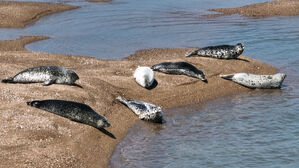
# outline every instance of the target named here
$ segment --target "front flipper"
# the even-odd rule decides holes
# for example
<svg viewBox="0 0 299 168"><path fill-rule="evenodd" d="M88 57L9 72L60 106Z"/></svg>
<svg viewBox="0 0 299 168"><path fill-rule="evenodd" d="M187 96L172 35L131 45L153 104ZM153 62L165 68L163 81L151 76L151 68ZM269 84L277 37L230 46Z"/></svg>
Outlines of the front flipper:
<svg viewBox="0 0 299 168"><path fill-rule="evenodd" d="M43 84L43 86L48 86L55 83L56 81L56 79L50 79L52 80L45 81Z"/></svg>

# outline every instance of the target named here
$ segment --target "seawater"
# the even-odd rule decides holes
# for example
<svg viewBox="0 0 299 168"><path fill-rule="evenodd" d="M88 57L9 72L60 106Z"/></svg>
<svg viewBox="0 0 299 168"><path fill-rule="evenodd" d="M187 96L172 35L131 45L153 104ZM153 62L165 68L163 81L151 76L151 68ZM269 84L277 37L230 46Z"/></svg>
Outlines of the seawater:
<svg viewBox="0 0 299 168"><path fill-rule="evenodd" d="M23 29L0 29L0 40L7 40L14 39L26 35L46 35L51 39L30 44L26 46L30 50L54 53L60 53L89 56L106 59L120 59L125 57L139 49L149 48L182 47L201 47L209 45L245 43L245 55L260 60L277 67L279 71L287 74L283 87L276 90L249 90L245 93L189 106L164 109L166 122L163 126L140 121L131 130L114 152L110 162L110 167L268 167L299 167L299 116L298 112L299 88L298 72L299 68L299 16L284 16L256 19L235 15L216 18L205 18L200 15L209 13L206 9L220 7L234 7L265 1L261 0L246 0L242 1L232 0L223 1L195 0L187 0L183 1L175 0L117 0L107 3L90 3L83 1L48 0L51 2L59 2L82 6L79 9L58 14L50 15Z"/></svg>

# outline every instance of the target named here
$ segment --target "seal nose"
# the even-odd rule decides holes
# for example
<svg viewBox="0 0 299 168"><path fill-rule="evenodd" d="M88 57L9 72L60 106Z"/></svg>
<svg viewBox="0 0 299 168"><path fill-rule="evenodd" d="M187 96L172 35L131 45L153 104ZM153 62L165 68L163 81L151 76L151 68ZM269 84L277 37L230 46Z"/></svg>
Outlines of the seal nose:
<svg viewBox="0 0 299 168"><path fill-rule="evenodd" d="M39 104L41 104L37 101L29 101L28 100L27 105L35 107L39 107Z"/></svg>

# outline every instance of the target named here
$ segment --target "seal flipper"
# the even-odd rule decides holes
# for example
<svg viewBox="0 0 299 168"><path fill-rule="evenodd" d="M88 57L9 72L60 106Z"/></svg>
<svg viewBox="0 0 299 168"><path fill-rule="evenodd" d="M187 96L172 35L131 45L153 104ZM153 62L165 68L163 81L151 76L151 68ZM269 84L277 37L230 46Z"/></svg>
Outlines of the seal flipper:
<svg viewBox="0 0 299 168"><path fill-rule="evenodd" d="M55 83L56 81L56 79L50 79L52 80L45 81L43 84L43 86L48 86Z"/></svg>
<svg viewBox="0 0 299 168"><path fill-rule="evenodd" d="M197 49L192 51L186 52L185 57L189 57L193 55L197 55L197 54L199 50L200 49Z"/></svg>
<svg viewBox="0 0 299 168"><path fill-rule="evenodd" d="M232 80L232 79L234 76L234 74L230 74L226 75L220 75L221 78L228 80Z"/></svg>
<svg viewBox="0 0 299 168"><path fill-rule="evenodd" d="M14 79L10 77L5 79L4 79L0 82L5 83L16 83L12 80Z"/></svg>
<svg viewBox="0 0 299 168"><path fill-rule="evenodd" d="M119 96L115 99L117 100L125 105L129 104L128 103L128 100L120 96Z"/></svg>

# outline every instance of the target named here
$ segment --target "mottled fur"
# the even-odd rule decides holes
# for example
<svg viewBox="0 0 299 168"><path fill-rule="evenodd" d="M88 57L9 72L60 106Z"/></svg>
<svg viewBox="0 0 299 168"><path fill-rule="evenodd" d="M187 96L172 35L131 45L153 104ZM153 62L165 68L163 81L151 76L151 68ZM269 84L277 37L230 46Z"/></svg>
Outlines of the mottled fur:
<svg viewBox="0 0 299 168"><path fill-rule="evenodd" d="M190 76L191 77L198 78L205 82L207 82L207 80L204 73L193 65L189 63L185 62L164 62L152 66L151 68L155 71L161 72L169 74L184 75Z"/></svg>
<svg viewBox="0 0 299 168"><path fill-rule="evenodd" d="M265 89L276 88L280 88L286 76L285 74L279 73L272 75L260 75L245 73L235 73L237 74L220 75L221 78L225 78L224 79L233 81L241 85L245 86L249 88L256 89L254 88Z"/></svg>
<svg viewBox="0 0 299 168"><path fill-rule="evenodd" d="M140 119L157 123L162 123L163 121L163 113L161 107L148 103L140 101L134 100L128 100L120 96L116 98L117 100L125 105L133 111Z"/></svg>
<svg viewBox="0 0 299 168"><path fill-rule="evenodd" d="M235 59L243 53L244 49L244 48L243 44L239 43L238 44L234 46L230 45L211 46L206 47L197 49L193 51L187 52L185 55L186 57L195 56L209 57L221 59Z"/></svg>
<svg viewBox="0 0 299 168"><path fill-rule="evenodd" d="M20 72L13 77L2 80L2 83L43 83L44 87L55 83L58 84L65 84L74 85L76 80L79 79L78 75L73 71L62 67L56 66L38 66L40 67L35 67L26 69Z"/></svg>

